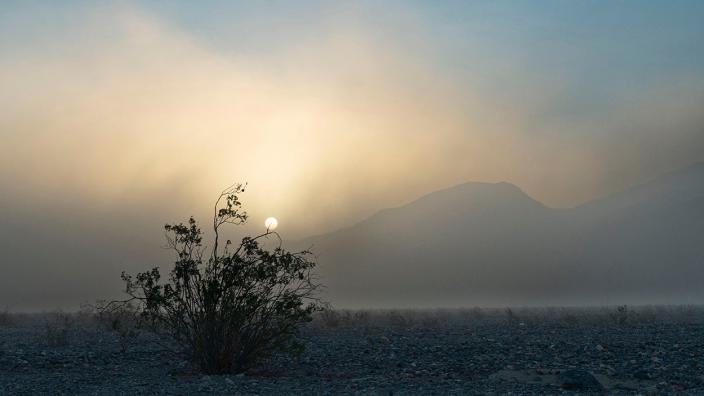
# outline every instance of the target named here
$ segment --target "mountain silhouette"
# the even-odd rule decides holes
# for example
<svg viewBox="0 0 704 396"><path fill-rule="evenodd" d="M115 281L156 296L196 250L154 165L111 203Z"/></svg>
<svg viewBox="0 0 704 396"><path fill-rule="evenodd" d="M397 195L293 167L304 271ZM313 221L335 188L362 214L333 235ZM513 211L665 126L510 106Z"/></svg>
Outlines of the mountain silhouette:
<svg viewBox="0 0 704 396"><path fill-rule="evenodd" d="M297 242L297 246L310 246L318 257L322 279L327 285L327 297L340 306L391 306L514 305L644 302L700 302L704 294L698 282L704 274L704 162L669 174L622 192L569 209L554 209L541 204L510 183L467 183L431 193L401 207L383 210L351 227Z"/></svg>

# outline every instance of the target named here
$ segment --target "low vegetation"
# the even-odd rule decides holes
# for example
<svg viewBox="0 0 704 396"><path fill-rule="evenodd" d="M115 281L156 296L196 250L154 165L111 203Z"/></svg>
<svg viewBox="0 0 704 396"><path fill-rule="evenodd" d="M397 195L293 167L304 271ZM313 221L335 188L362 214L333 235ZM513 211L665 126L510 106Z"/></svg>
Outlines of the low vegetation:
<svg viewBox="0 0 704 396"><path fill-rule="evenodd" d="M55 312L46 313L44 318L45 336L47 346L52 347L61 347L69 345L73 337L76 324L76 321L73 314L60 311L53 311Z"/></svg>
<svg viewBox="0 0 704 396"><path fill-rule="evenodd" d="M591 394L590 383L604 389L601 393L634 394L703 394L704 381L701 377L702 363L694 357L704 354L704 306L672 306L584 307L510 308L517 325L508 326L507 308L457 309L379 309L369 310L329 309L312 313L312 322L300 326L297 339L306 345L305 351L294 359L285 354L276 354L254 366L244 375L199 375L187 361L170 353L174 344L145 331L150 324L136 304L110 312L87 310L75 313L14 314L12 326L0 327L0 394L142 394L147 389L156 389L165 394L490 394L557 394L563 391ZM616 320L624 311L628 312L627 321Z"/></svg>
<svg viewBox="0 0 704 396"><path fill-rule="evenodd" d="M5 309L0 310L0 326L8 326L12 324L14 320L12 313L10 312L8 308L3 308Z"/></svg>
<svg viewBox="0 0 704 396"><path fill-rule="evenodd" d="M548 322L560 324L565 327L578 327L582 325L609 327L619 327L652 323L683 323L700 322L704 316L704 306L687 305L657 306L650 305L634 306L619 305L619 306L587 307L540 307L474 308L440 309L375 309L357 310L328 308L315 315L314 325L332 328L347 327L388 326L399 329L416 327L421 328L431 328L451 323L470 327L478 323L494 322L512 326L525 326L536 325Z"/></svg>
<svg viewBox="0 0 704 396"><path fill-rule="evenodd" d="M130 345L138 335L143 328L143 324L138 310L135 304L129 302L122 304L112 304L101 301L97 303L95 317L104 329L111 331L118 335L120 348L123 353L127 351Z"/></svg>
<svg viewBox="0 0 704 396"><path fill-rule="evenodd" d="M208 249L204 243L205 234L192 216L186 223L165 226L168 245L176 254L177 259L166 280L162 280L161 270L157 267L134 276L122 273L129 299L107 303L101 310L118 332L124 332L126 320L125 312L137 312L148 328L170 337L177 342L202 371L210 374L245 372L259 360L277 351L299 353L302 347L295 336L300 324L310 321L313 313L321 309L322 305L318 297L319 286L312 271L315 265L309 252L290 252L282 249L280 235L268 229L261 235L243 238L237 246L229 240L223 243L221 233L224 225L240 225L246 223L247 215L242 209L239 195L244 192L244 186L238 184L224 191L216 202L212 225L213 239Z"/></svg>

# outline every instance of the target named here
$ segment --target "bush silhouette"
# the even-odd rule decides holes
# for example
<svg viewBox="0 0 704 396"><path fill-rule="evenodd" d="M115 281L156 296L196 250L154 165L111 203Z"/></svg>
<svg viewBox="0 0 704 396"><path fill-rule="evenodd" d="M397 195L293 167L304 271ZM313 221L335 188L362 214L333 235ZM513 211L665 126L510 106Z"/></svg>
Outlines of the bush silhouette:
<svg viewBox="0 0 704 396"><path fill-rule="evenodd" d="M224 191L216 201L213 219L213 241L210 250L203 245L204 234L192 216L186 224L165 225L167 245L177 253L177 259L167 281L162 282L159 267L133 276L123 273L128 299L117 303L137 303L142 317L177 341L204 373L212 374L244 372L260 359L276 351L297 352L303 348L294 335L300 324L311 320L312 314L322 306L317 293L320 286L311 272L315 265L308 251L294 253L282 249L280 235L269 230L259 236L243 238L237 247L229 240L221 244L221 232L224 225L240 225L246 223L247 215L242 209L239 195L244 192L244 185L237 184ZM277 248L266 249L262 243L273 238Z"/></svg>

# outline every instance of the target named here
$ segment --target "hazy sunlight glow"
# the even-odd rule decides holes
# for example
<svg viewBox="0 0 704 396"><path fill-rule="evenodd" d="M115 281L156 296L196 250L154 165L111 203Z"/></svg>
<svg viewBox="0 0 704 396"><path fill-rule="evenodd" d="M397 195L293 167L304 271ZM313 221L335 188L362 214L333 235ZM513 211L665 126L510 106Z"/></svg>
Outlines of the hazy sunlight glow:
<svg viewBox="0 0 704 396"><path fill-rule="evenodd" d="M276 229L278 225L278 222L276 218L272 217L268 217L265 221L265 226L268 231L272 231Z"/></svg>

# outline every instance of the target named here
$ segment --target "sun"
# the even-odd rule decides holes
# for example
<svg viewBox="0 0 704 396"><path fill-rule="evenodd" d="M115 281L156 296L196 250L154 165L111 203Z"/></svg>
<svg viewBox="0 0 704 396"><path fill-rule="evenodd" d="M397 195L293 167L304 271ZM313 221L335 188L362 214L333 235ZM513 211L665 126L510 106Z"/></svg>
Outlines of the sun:
<svg viewBox="0 0 704 396"><path fill-rule="evenodd" d="M274 217L268 217L265 221L265 223L264 223L267 230L272 231L277 228L278 224L278 220Z"/></svg>

